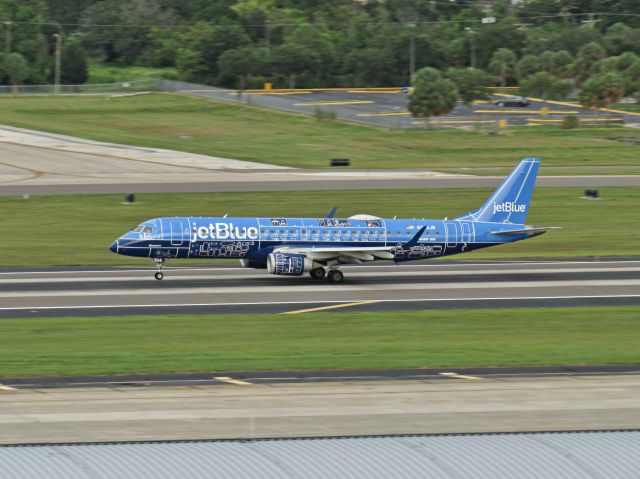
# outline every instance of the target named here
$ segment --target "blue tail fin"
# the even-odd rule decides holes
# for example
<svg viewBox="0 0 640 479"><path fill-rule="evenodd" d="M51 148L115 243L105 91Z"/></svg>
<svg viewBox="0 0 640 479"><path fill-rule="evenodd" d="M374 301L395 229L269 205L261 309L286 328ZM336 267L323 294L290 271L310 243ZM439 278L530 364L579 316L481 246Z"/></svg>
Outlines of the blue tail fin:
<svg viewBox="0 0 640 479"><path fill-rule="evenodd" d="M526 219L540 163L540 158L524 158L496 190L480 209L459 218L469 221L520 224L524 224Z"/></svg>

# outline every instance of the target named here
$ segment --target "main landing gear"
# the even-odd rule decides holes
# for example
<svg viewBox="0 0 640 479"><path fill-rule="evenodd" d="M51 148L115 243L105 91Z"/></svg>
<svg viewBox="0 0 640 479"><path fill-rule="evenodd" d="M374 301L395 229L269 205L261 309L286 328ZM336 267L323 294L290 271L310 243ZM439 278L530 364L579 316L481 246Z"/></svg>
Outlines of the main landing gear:
<svg viewBox="0 0 640 479"><path fill-rule="evenodd" d="M319 268L315 268L310 271L309 273L312 279L316 280L320 280L324 278L326 274L326 272L324 268L320 267Z"/></svg>
<svg viewBox="0 0 640 479"><path fill-rule="evenodd" d="M339 270L337 269L333 269L328 272L327 277L328 281L332 283L339 283L343 282L344 278L344 274Z"/></svg>
<svg viewBox="0 0 640 479"><path fill-rule="evenodd" d="M162 270L164 266L165 262L165 258L159 257L155 258L153 258L154 263L157 267L157 271L154 275L155 279L158 280L162 280L164 276Z"/></svg>
<svg viewBox="0 0 640 479"><path fill-rule="evenodd" d="M309 273L312 279L317 280L321 280L326 276L329 282L334 283L339 283L343 282L344 278L344 274L340 270L336 269L330 269L328 274L325 269L321 267L312 269Z"/></svg>

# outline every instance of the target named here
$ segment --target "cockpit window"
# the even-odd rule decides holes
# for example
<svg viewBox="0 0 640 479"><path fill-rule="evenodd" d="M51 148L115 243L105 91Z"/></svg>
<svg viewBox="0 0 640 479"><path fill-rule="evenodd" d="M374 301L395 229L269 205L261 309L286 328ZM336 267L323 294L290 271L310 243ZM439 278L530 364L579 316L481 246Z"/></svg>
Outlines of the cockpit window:
<svg viewBox="0 0 640 479"><path fill-rule="evenodd" d="M138 233L149 233L149 234L153 233L153 227L151 226L140 225L131 231Z"/></svg>

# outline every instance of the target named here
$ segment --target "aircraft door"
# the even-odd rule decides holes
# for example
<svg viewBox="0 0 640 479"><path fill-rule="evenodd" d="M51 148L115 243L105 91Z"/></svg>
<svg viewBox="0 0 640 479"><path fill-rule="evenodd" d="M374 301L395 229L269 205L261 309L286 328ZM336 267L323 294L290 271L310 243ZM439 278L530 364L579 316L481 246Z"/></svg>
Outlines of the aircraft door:
<svg viewBox="0 0 640 479"><path fill-rule="evenodd" d="M457 244L458 233L457 222L445 222L446 234L446 247L455 247Z"/></svg>
<svg viewBox="0 0 640 479"><path fill-rule="evenodd" d="M171 245L179 247L188 245L189 239L189 229L188 222L183 218L170 218L170 223Z"/></svg>
<svg viewBox="0 0 640 479"><path fill-rule="evenodd" d="M462 243L468 243L472 242L471 230L470 225L468 222L460 222L462 231L461 240Z"/></svg>

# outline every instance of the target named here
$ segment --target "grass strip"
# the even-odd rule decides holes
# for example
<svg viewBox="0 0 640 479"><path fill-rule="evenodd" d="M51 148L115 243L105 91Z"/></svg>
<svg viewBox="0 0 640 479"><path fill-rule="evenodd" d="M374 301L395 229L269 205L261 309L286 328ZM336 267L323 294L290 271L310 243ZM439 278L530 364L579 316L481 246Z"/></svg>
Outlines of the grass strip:
<svg viewBox="0 0 640 479"><path fill-rule="evenodd" d="M0 116L3 124L35 129L104 141L148 147L158 147L231 158L307 168L327 168L330 158L351 158L353 168L424 168L490 166L513 166L518 159L527 156L542 156L543 166L638 166L638 146L606 138L618 136L640 138L640 131L621 127L585 127L574 130L563 130L556 127L512 127L498 135L482 131L465 131L451 129L434 131L414 130L391 131L343 122L322 120L312 117L186 96L165 94L151 94L139 96L117 98L101 97L6 97L0 103Z"/></svg>
<svg viewBox="0 0 640 479"><path fill-rule="evenodd" d="M138 260L113 254L107 249L112 241L144 220L162 216L258 216L323 217L334 206L338 204L341 217L364 213L390 218L395 216L409 218L453 218L478 208L491 193L491 189L424 190L354 190L320 191L147 194L138 195L136 204L124 205L122 195L83 195L31 197L0 197L0 229L2 233L3 267L76 265L125 265L150 264L149 259ZM503 258L629 256L637 255L640 242L640 229L632 225L640 225L640 187L611 187L600 189L601 200L584 200L582 188L536 188L527 223L535 225L564 227L533 239L466 254L458 258L475 259Z"/></svg>
<svg viewBox="0 0 640 479"><path fill-rule="evenodd" d="M0 336L4 340L0 351L0 377L51 375L68 375L246 370L502 366L630 364L640 364L638 341L640 334L640 307L591 308L554 308L366 313L350 312L285 315L216 315L17 319L0 321Z"/></svg>

